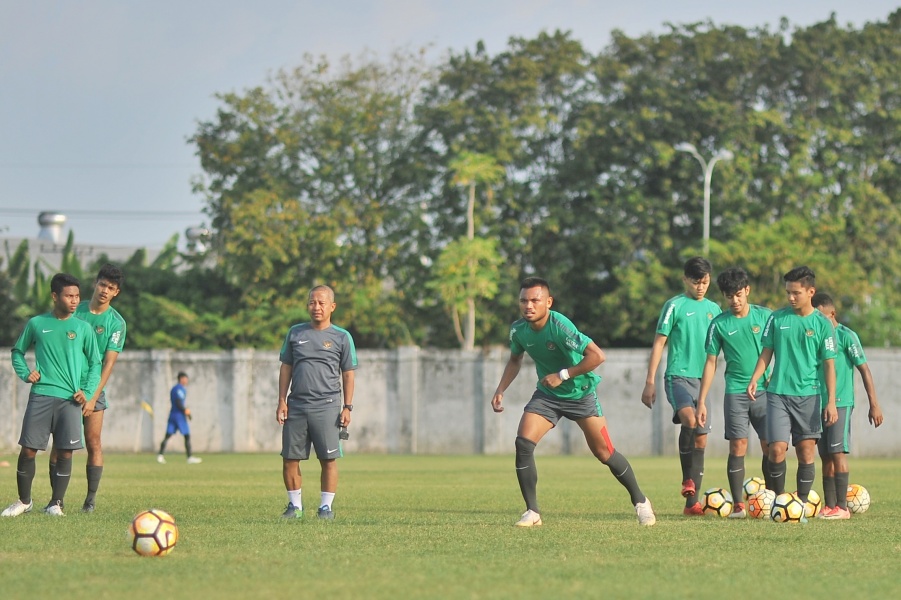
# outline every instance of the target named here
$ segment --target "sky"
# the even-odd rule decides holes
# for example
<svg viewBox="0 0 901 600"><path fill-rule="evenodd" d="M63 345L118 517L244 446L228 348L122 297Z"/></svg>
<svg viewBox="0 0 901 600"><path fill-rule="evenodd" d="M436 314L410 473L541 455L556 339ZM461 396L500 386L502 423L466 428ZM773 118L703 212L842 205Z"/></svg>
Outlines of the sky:
<svg viewBox="0 0 901 600"><path fill-rule="evenodd" d="M77 243L161 248L175 233L183 240L185 228L207 225L203 196L192 192L192 181L203 173L189 140L199 122L212 120L220 104L215 95L266 85L268 75L299 64L305 53L336 58L371 51L385 57L394 48L429 46L436 62L448 51L472 50L481 39L490 55L503 51L510 36L533 37L542 31L567 30L594 53L608 46L612 29L634 36L667 32L667 23L707 22L777 30L782 16L796 29L826 20L833 12L842 26L883 20L901 5L897 0L759 0L755 1L659 0L139 0L0 0L0 237L37 237L40 211L58 211L68 216L64 234L73 229Z"/></svg>

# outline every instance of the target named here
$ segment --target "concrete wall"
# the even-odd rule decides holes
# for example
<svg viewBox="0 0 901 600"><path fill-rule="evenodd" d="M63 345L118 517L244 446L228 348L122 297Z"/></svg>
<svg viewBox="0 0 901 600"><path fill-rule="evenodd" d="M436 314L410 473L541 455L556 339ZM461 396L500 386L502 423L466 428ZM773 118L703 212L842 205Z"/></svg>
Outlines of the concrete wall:
<svg viewBox="0 0 901 600"><path fill-rule="evenodd" d="M521 372L504 396L505 411L498 415L488 406L509 354L503 347L473 352L426 350L409 347L395 350L361 350L348 452L415 454L510 454L522 409L536 386L534 366L527 357ZM125 351L119 358L107 390L111 406L105 415L103 439L107 451L154 452L164 434L169 406L169 391L179 370L189 373L188 402L193 414L192 439L196 452L280 452L280 427L276 422L278 357L276 351L237 350L228 352L151 351ZM607 361L598 369L603 379L598 391L614 444L627 456L675 454L678 428L671 423L672 413L660 386L655 409L649 410L640 403L649 350L607 350ZM893 394L901 385L901 370L896 370L901 354L900 350L870 349L867 353L887 422L876 431L867 422L867 399L857 376L858 407L853 418L852 451L857 456L901 456L901 399ZM15 452L30 386L16 378L7 359L0 366L0 452ZM538 454L588 454L580 430L572 422L564 421L539 444ZM708 448L711 455L726 455L727 443L722 439L722 364L711 395L714 427ZM172 438L167 450L175 452L183 450L181 435ZM140 407L143 400L153 408L153 417ZM759 456L756 442L752 442L751 456Z"/></svg>

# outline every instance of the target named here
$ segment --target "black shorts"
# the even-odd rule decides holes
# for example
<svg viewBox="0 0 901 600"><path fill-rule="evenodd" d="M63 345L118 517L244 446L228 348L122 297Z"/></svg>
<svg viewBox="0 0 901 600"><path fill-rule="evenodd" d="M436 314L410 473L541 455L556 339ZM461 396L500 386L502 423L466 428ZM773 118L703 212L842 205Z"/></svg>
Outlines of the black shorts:
<svg viewBox="0 0 901 600"><path fill-rule="evenodd" d="M530 400L524 408L524 412L536 414L545 418L555 426L561 417L575 421L590 417L598 417L603 415L596 393L592 393L578 400L572 400L562 399L548 395L537 388Z"/></svg>

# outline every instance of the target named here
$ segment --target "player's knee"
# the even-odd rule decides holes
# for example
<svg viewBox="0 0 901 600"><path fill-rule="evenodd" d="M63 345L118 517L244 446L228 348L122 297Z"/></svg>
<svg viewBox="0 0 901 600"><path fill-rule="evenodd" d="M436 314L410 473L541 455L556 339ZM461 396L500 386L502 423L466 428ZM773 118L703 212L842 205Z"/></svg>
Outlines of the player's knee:
<svg viewBox="0 0 901 600"><path fill-rule="evenodd" d="M525 456L534 454L536 444L530 440L521 436L517 436L515 442L516 454L519 456Z"/></svg>

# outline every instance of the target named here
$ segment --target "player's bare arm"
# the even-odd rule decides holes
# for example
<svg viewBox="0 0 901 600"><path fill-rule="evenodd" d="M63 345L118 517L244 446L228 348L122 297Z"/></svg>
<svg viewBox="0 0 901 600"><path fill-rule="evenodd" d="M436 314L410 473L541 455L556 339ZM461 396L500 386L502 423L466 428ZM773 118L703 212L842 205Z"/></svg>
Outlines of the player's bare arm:
<svg viewBox="0 0 901 600"><path fill-rule="evenodd" d="M836 376L834 359L825 359L823 363L827 393L827 404L824 410L823 417L824 423L828 426L835 424L838 419L838 415L836 405Z"/></svg>
<svg viewBox="0 0 901 600"><path fill-rule="evenodd" d="M279 390L279 395L276 413L276 421L282 426L287 418L288 411L287 402L287 397L292 377L292 367L288 364L283 363L280 365L278 386Z"/></svg>
<svg viewBox="0 0 901 600"><path fill-rule="evenodd" d="M491 401L491 405L494 412L499 413L504 411L504 407L502 406L503 394L516 377L520 371L524 354L515 354L511 353L493 397Z"/></svg>
<svg viewBox="0 0 901 600"><path fill-rule="evenodd" d="M585 374L592 371L605 361L606 358L604 353L594 342L590 342L583 352L583 358L579 363L566 369L569 378ZM555 388L562 384L564 380L559 372L549 374L542 378L541 384L551 388Z"/></svg>
<svg viewBox="0 0 901 600"><path fill-rule="evenodd" d="M355 379L355 371L351 370L342 372L342 386L344 407L341 412L340 419L341 426L348 427L351 422L351 410L345 407L353 406L353 402Z"/></svg>
<svg viewBox="0 0 901 600"><path fill-rule="evenodd" d="M873 426L878 428L883 422L884 417L876 395L875 384L871 372L866 363L856 366L859 372L866 392L868 397L869 403L868 420Z"/></svg>
<svg viewBox="0 0 901 600"><path fill-rule="evenodd" d="M650 409L654 405L656 398L656 386L655 381L658 368L661 361L664 348L667 342L667 336L661 334L657 334L653 343L647 373L646 381L641 398L642 403Z"/></svg>
<svg viewBox="0 0 901 600"><path fill-rule="evenodd" d="M697 419L700 427L705 427L707 416L706 399L716 371L717 356L708 354L702 375L698 400L697 405Z"/></svg>
<svg viewBox="0 0 901 600"><path fill-rule="evenodd" d="M772 348L763 348L751 377L751 379L747 389L747 393L751 401L756 401L757 383L760 378L765 372L772 358L773 354Z"/></svg>

